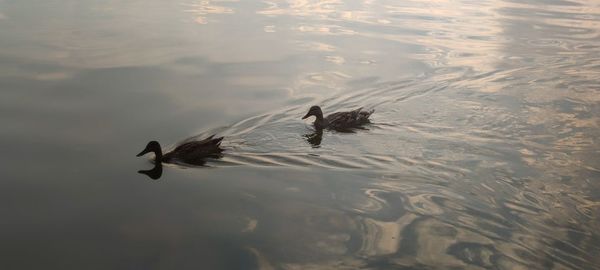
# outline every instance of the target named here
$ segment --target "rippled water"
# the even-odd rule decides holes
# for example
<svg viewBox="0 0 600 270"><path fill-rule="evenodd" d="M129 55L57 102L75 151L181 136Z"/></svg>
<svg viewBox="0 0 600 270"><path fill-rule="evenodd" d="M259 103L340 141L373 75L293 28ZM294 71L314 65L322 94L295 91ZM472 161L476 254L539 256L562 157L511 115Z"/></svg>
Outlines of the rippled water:
<svg viewBox="0 0 600 270"><path fill-rule="evenodd" d="M600 4L593 1L526 0L482 1L91 1L62 0L38 2L0 0L0 146L1 175L0 269L600 269ZM148 160L134 157L149 140L158 140L168 149L179 142L216 133L224 137L225 155L200 167L164 166L161 178L156 181L135 172L153 167ZM326 113L363 107L376 109L370 124L352 133L327 132L319 134L301 118L313 104L320 104Z"/></svg>

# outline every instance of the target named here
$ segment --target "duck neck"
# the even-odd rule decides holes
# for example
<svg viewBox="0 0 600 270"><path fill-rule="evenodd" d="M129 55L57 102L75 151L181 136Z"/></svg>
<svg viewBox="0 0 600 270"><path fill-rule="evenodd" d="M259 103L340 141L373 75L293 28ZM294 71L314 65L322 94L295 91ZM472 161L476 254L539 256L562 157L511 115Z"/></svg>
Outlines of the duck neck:
<svg viewBox="0 0 600 270"><path fill-rule="evenodd" d="M320 121L323 121L324 117L323 118L323 113L319 111L319 112L315 114L316 119Z"/></svg>
<svg viewBox="0 0 600 270"><path fill-rule="evenodd" d="M317 129L321 129L325 127L326 126L326 122L324 118L322 113L319 113L315 114L316 119L314 123L314 125Z"/></svg>
<svg viewBox="0 0 600 270"><path fill-rule="evenodd" d="M155 162L157 163L161 163L163 159L162 151L159 147L159 149L154 149L154 151L153 151L155 155Z"/></svg>

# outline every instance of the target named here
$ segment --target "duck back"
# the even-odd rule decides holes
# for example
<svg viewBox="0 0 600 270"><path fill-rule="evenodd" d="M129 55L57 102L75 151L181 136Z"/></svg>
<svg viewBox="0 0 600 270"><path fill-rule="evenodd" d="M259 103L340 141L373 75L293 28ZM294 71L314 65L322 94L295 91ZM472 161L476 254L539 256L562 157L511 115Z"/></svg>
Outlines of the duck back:
<svg viewBox="0 0 600 270"><path fill-rule="evenodd" d="M223 149L219 146L223 138L224 137L214 138L213 139L214 135L200 141L194 141L186 142L178 146L173 150L165 154L163 158L163 162L171 163L179 161L184 163L191 164L201 165L205 163L204 158L218 158L223 151Z"/></svg>
<svg viewBox="0 0 600 270"><path fill-rule="evenodd" d="M370 115L375 111L373 110L366 111L361 108L355 110L347 112L337 112L327 116L325 119L328 128L335 129L346 129L350 128L357 127L364 124L370 123L369 119Z"/></svg>

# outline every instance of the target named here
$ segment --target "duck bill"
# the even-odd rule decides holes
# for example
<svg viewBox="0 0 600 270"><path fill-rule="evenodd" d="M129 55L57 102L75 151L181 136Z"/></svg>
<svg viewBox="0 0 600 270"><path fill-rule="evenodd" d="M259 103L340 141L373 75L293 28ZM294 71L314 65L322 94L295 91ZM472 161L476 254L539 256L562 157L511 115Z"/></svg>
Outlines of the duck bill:
<svg viewBox="0 0 600 270"><path fill-rule="evenodd" d="M144 155L145 154L151 152L147 149L144 149L143 151L136 155L136 157L139 157Z"/></svg>
<svg viewBox="0 0 600 270"><path fill-rule="evenodd" d="M310 112L309 114L308 112L306 115L301 118L304 119L305 119L311 116Z"/></svg>

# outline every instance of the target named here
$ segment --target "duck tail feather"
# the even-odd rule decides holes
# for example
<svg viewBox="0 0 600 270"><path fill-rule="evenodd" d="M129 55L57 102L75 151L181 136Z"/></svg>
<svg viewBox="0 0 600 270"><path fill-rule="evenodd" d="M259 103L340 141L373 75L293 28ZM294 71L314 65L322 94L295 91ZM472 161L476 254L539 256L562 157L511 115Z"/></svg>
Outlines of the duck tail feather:
<svg viewBox="0 0 600 270"><path fill-rule="evenodd" d="M219 137L212 140L212 141L215 146L219 147L224 137Z"/></svg>

